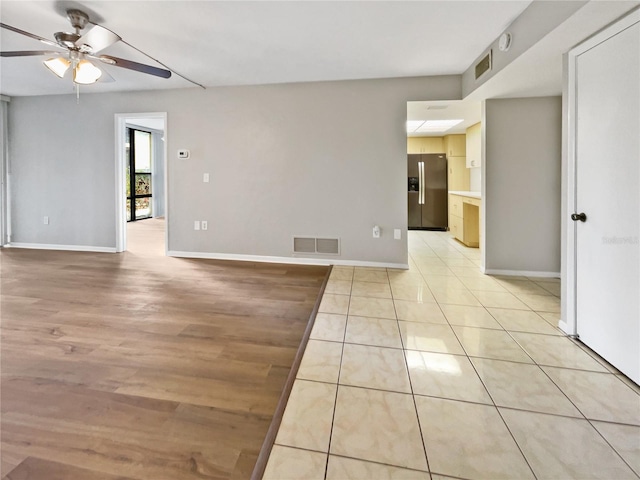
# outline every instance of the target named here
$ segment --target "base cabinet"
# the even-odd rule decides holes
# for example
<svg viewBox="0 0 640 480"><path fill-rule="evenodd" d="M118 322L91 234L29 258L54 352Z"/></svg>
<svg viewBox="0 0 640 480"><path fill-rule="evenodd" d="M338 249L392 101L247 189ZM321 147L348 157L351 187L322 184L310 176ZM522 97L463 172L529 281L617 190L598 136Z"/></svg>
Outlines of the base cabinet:
<svg viewBox="0 0 640 480"><path fill-rule="evenodd" d="M477 198L467 197L461 195L449 194L449 228L452 235L461 242L469 247L479 247L480 241L480 210L481 200Z"/></svg>

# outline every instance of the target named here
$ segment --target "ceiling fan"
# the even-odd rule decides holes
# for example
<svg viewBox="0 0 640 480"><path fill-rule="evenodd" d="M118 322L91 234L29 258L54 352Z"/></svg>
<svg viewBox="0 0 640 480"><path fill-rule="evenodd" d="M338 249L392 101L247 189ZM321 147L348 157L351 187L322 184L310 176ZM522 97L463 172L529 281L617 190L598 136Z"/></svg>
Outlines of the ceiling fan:
<svg viewBox="0 0 640 480"><path fill-rule="evenodd" d="M50 40L0 22L0 27L37 40L47 45L63 49L63 51L53 50L25 51L6 51L0 52L0 57L53 56L43 62L46 67L58 77L63 78L68 70L71 69L74 85L86 85L94 83L103 76L104 72L95 65L90 60L164 78L171 78L172 71L108 55L98 55L101 51L119 41L131 46L111 30L90 21L89 16L83 11L76 9L69 9L67 13L67 17L75 31L74 33L58 32L54 34L55 41ZM82 32L88 24L93 25L86 32Z"/></svg>

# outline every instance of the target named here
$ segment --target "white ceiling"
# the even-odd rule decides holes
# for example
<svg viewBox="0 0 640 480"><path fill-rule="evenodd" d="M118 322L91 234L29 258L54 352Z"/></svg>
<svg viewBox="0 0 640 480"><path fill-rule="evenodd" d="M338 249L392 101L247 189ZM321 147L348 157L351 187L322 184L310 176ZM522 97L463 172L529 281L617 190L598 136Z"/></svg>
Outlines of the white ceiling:
<svg viewBox="0 0 640 480"><path fill-rule="evenodd" d="M72 31L64 12L69 8L79 8L89 13L92 20L114 31L131 44L160 60L174 70L205 86L235 85L452 74L461 74L475 59L529 4L531 0L421 1L226 1L53 1L3 0L0 4L2 22L50 39L56 31ZM1 58L0 93L11 96L71 93L73 89L70 78L59 79L45 69L40 62L48 57ZM122 91L189 87L193 85L176 75L167 80L114 67L100 65L117 81L82 87L84 91ZM0 35L2 50L43 50L42 43L1 28ZM119 43L105 49L102 53L160 66L126 45Z"/></svg>

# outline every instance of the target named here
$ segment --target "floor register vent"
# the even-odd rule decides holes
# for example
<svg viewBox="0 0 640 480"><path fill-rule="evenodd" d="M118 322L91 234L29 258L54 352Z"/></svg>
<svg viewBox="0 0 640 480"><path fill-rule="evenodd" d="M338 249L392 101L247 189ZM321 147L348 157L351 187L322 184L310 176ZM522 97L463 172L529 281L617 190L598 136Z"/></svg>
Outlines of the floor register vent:
<svg viewBox="0 0 640 480"><path fill-rule="evenodd" d="M325 254L340 255L340 243L339 239L333 238L300 237L299 237L293 237L293 249L294 253L317 254Z"/></svg>

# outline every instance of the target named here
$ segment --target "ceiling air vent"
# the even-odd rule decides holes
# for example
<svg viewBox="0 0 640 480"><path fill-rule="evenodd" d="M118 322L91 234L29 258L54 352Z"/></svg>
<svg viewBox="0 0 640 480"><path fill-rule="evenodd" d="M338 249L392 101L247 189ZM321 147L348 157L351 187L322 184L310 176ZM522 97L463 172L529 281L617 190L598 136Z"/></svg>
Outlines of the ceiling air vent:
<svg viewBox="0 0 640 480"><path fill-rule="evenodd" d="M323 254L340 255L340 244L339 239L333 238L298 237L293 237L293 249L294 253L319 254Z"/></svg>
<svg viewBox="0 0 640 480"><path fill-rule="evenodd" d="M475 66L475 79L478 79L484 74L492 68L492 52L490 49L486 56L481 59Z"/></svg>

